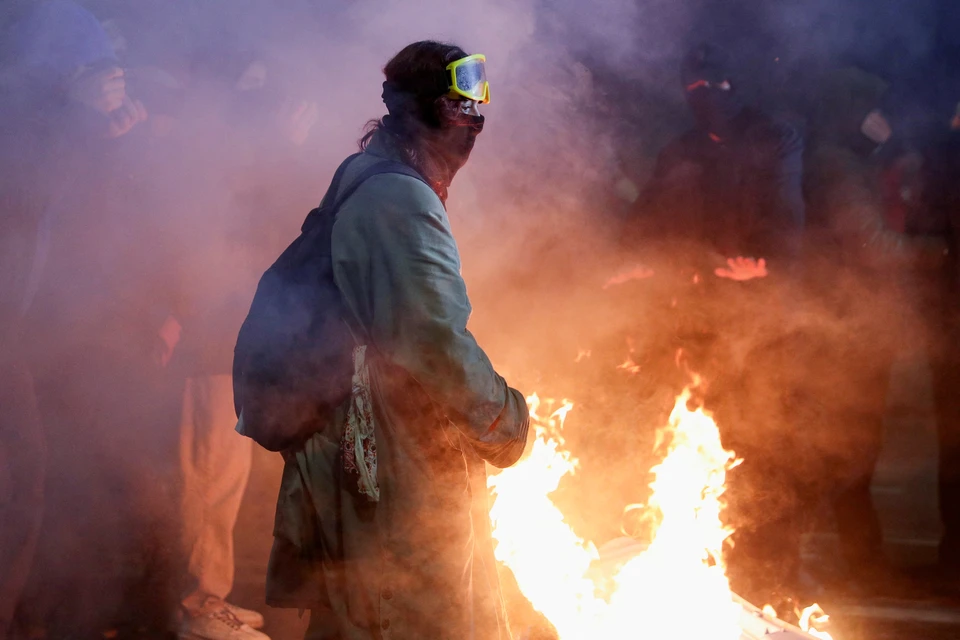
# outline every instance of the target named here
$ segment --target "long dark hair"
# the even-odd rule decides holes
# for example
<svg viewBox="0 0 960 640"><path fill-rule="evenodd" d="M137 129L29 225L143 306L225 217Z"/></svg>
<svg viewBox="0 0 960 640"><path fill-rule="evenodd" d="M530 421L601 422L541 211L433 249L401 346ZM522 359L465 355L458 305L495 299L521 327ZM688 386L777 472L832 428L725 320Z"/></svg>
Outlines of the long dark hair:
<svg viewBox="0 0 960 640"><path fill-rule="evenodd" d="M456 45L427 40L413 43L405 47L388 62L383 71L385 77L383 98L389 113L382 118L370 121L365 128L365 132L358 145L363 151L375 133L383 132L391 136L412 165L416 167L417 142L424 132L439 125L435 104L436 99L448 93L448 82L445 69L448 64L467 55L464 49Z"/></svg>

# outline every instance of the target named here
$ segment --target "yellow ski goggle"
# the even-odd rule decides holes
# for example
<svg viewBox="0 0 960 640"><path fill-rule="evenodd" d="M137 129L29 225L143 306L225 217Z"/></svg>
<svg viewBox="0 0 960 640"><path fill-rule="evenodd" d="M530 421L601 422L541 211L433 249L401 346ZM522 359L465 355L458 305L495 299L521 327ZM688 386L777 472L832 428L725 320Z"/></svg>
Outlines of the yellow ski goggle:
<svg viewBox="0 0 960 640"><path fill-rule="evenodd" d="M489 84L486 77L485 68L486 57L482 54L476 54L454 61L445 68L450 74L450 92L455 95L482 103L490 103Z"/></svg>

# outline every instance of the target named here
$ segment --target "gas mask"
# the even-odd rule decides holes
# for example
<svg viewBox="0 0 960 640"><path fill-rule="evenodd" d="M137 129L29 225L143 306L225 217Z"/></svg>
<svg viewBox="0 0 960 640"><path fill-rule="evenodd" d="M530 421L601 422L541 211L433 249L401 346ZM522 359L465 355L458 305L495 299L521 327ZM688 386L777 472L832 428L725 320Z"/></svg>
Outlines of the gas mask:
<svg viewBox="0 0 960 640"><path fill-rule="evenodd" d="M490 101L489 84L486 78L484 55L478 54L456 60L447 65L443 73L409 82L402 86L389 80L383 83L382 99L387 107L388 114L383 123L396 134L407 135L416 131L416 137L427 153L417 162L417 167L434 185L435 190L445 199L446 188L469 158L477 138L484 126L484 118L479 112L478 105Z"/></svg>
<svg viewBox="0 0 960 640"><path fill-rule="evenodd" d="M441 123L439 128L434 130L425 140L437 163L438 172L435 177L447 186L455 175L468 161L474 146L477 137L482 130L484 123L484 117L478 114L461 112L454 118L440 118Z"/></svg>
<svg viewBox="0 0 960 640"><path fill-rule="evenodd" d="M466 162L472 152L477 136L483 131L485 119L477 110L474 101L460 101L460 108L454 121L446 125L447 135L450 140L449 151L450 161L460 158L458 169Z"/></svg>

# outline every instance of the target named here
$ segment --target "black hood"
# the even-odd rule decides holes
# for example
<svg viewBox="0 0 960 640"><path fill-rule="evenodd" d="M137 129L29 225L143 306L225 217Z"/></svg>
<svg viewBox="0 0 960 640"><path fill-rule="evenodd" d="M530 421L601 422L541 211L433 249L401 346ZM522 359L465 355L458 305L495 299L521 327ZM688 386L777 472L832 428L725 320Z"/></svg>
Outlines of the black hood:
<svg viewBox="0 0 960 640"><path fill-rule="evenodd" d="M722 136L731 121L742 111L743 107L736 90L736 81L731 58L725 50L710 44L701 44L690 50L684 58L681 67L681 80L687 101L699 128ZM720 85L729 82L729 88L723 90Z"/></svg>

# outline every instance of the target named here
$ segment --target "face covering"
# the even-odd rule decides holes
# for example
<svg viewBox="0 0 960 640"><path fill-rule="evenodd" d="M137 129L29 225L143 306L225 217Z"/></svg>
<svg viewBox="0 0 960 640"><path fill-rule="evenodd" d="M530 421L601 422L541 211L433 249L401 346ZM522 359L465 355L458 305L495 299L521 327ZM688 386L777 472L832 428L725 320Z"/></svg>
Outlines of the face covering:
<svg viewBox="0 0 960 640"><path fill-rule="evenodd" d="M483 129L484 123L484 117L480 115L460 114L456 122L446 127L439 143L434 147L441 156L449 169L449 178L452 179L453 175L462 168L469 158L473 149L477 137Z"/></svg>
<svg viewBox="0 0 960 640"><path fill-rule="evenodd" d="M730 122L742 109L742 105L733 90L723 90L711 87L704 87L687 92L687 101L699 127L722 137Z"/></svg>
<svg viewBox="0 0 960 640"><path fill-rule="evenodd" d="M480 115L476 115L462 114L454 128L458 135L458 139L455 145L456 152L463 156L465 162L468 158L474 146L477 136L482 132L484 125L484 116Z"/></svg>

